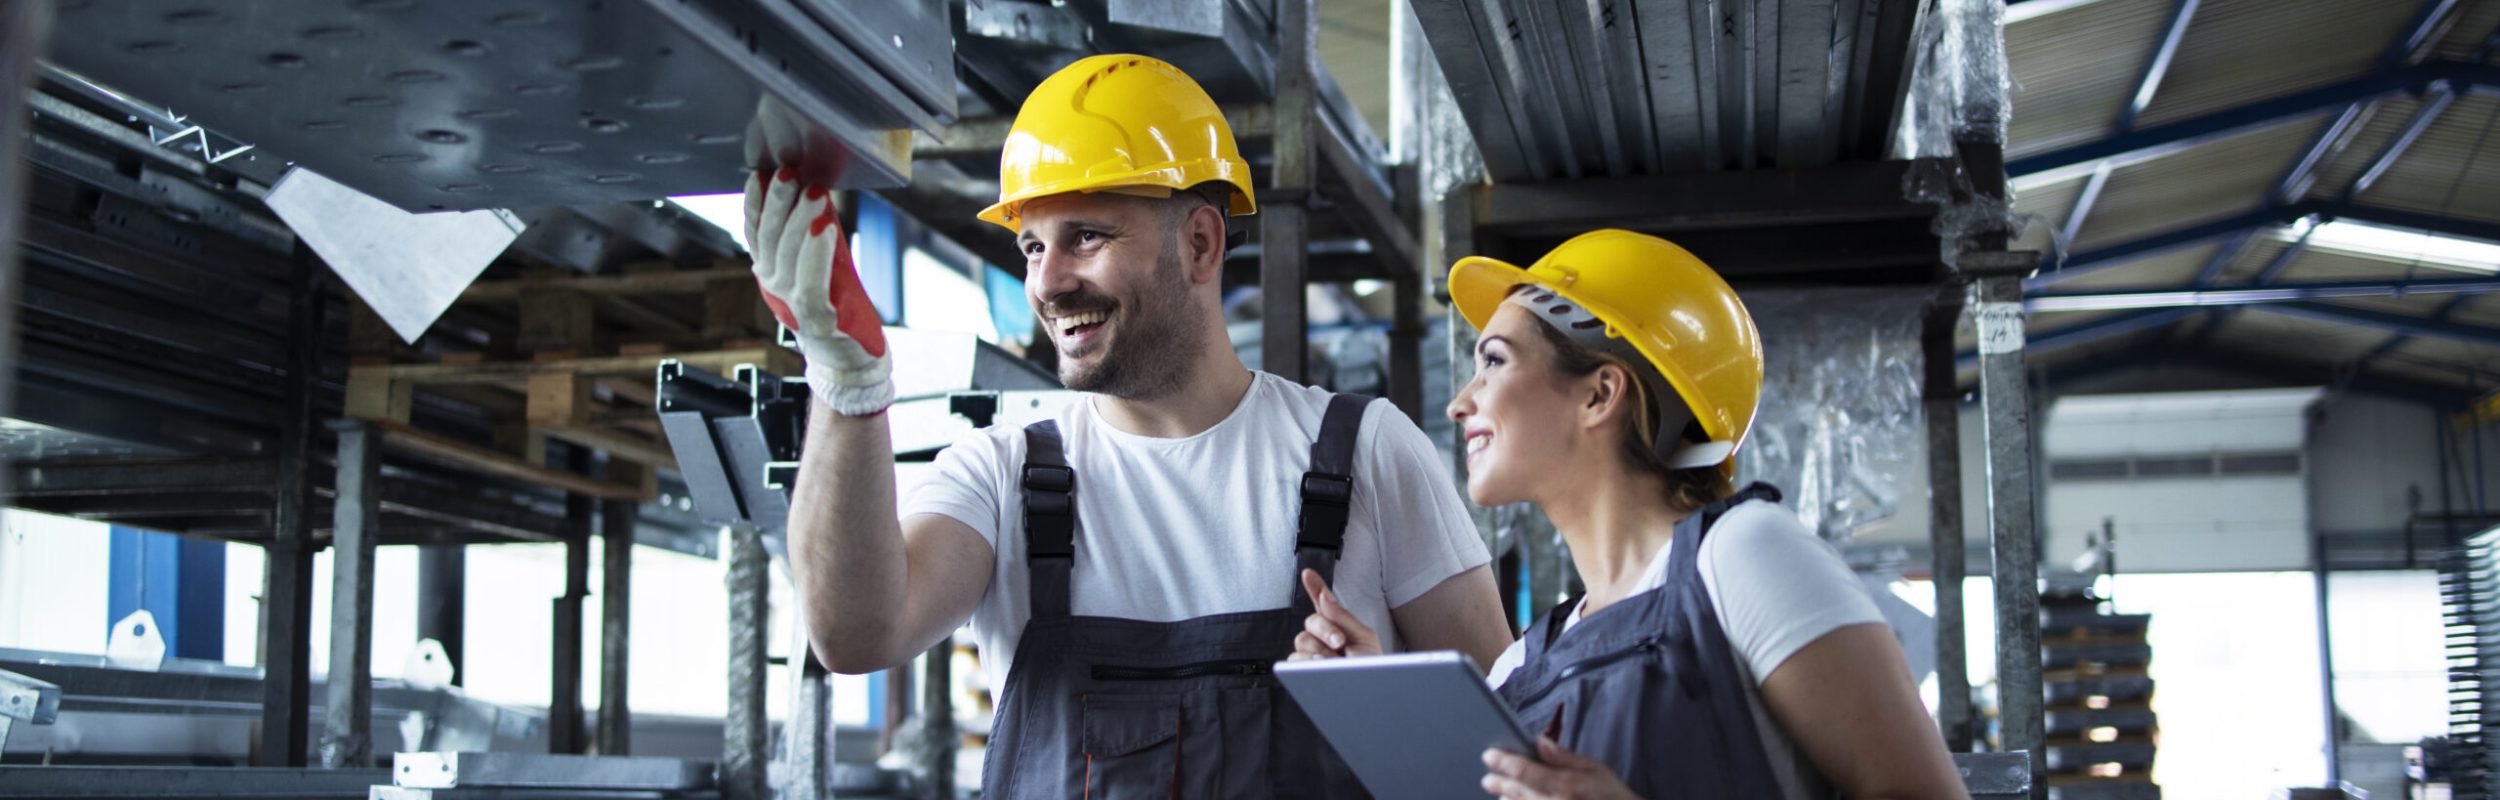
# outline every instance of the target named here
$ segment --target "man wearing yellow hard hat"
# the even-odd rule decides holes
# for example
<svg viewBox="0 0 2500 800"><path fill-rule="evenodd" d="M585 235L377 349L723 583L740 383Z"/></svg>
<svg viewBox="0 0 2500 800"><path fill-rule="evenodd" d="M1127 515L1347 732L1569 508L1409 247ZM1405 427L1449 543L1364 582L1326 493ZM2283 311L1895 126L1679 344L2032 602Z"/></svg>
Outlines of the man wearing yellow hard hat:
<svg viewBox="0 0 2500 800"><path fill-rule="evenodd" d="M1269 675L1317 609L1364 621L1369 641L1310 641L1311 648L1461 649L1486 666L1510 643L1485 550L1428 439L1396 409L1245 369L1226 337L1218 290L1230 218L1255 212L1251 175L1218 108L1188 75L1152 57L1109 55L1084 58L1049 77L1026 99L1002 151L1000 200L978 216L1014 231L1026 259L1028 297L1059 353L1061 381L1090 396L1041 424L974 431L947 449L896 519L891 438L881 413L893 399L883 338L840 241L827 194L793 164L759 172L749 200L757 274L776 312L799 334L815 403L790 514L790 551L816 654L835 671L864 672L903 664L970 619L1000 701L983 778L988 796L1362 796L1351 775Z"/></svg>

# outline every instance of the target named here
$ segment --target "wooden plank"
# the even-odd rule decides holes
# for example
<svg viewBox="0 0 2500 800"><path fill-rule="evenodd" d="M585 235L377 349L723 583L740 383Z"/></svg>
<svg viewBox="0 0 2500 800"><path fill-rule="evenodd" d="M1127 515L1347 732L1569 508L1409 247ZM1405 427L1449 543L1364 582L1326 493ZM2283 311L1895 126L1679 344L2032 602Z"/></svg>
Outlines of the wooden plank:
<svg viewBox="0 0 2500 800"><path fill-rule="evenodd" d="M490 475L533 483L587 496L606 499L649 500L656 495L640 486L612 483L577 474L530 464L515 457L420 430L403 423L387 421L373 421L375 428L385 433L384 442L392 449L446 461Z"/></svg>
<svg viewBox="0 0 2500 800"><path fill-rule="evenodd" d="M748 337L771 329L771 318L760 298L760 291L751 273L742 273L740 277L724 278L708 283L704 288L704 304L705 320L702 332L706 337L719 338Z"/></svg>
<svg viewBox="0 0 2500 800"><path fill-rule="evenodd" d="M523 384L529 375L558 372L578 374L587 377L634 377L649 380L662 360L677 359L696 367L726 376L737 364L753 363L779 375L798 376L803 366L798 354L777 346L759 345L712 351L654 355L598 357L521 362L492 362L472 365L404 364L368 368L387 371L393 380L417 384Z"/></svg>
<svg viewBox="0 0 2500 800"><path fill-rule="evenodd" d="M344 393L344 414L352 418L405 423L409 420L413 407L413 384L394 378L388 365L351 365Z"/></svg>
<svg viewBox="0 0 2500 800"><path fill-rule="evenodd" d="M550 277L478 282L463 290L461 301L515 300L532 291L557 290L586 294L631 295L664 294L701 294L712 281L730 278L743 278L752 286L752 272L741 263L729 261L727 265L707 269L608 275Z"/></svg>
<svg viewBox="0 0 2500 800"><path fill-rule="evenodd" d="M515 348L527 352L569 350L588 353L595 344L596 318L591 296L577 292L557 290L542 290L522 294L519 312L519 329L515 342Z"/></svg>
<svg viewBox="0 0 2500 800"><path fill-rule="evenodd" d="M617 295L591 295L597 308L614 320L623 322L640 332L655 332L663 338L691 338L697 335L694 327L640 301Z"/></svg>
<svg viewBox="0 0 2500 800"><path fill-rule="evenodd" d="M624 431L584 426L539 428L546 437L606 452L613 458L642 465L675 468L673 452L664 444L654 442ZM611 462L612 471L617 462Z"/></svg>
<svg viewBox="0 0 2500 800"><path fill-rule="evenodd" d="M601 379L596 382L597 386L608 390L616 400L637 405L642 408L618 408L613 411L645 416L656 413L657 391L655 380L650 376L644 376L638 379L623 377Z"/></svg>
<svg viewBox="0 0 2500 800"><path fill-rule="evenodd" d="M563 372L531 374L527 379L527 408L525 417L532 426L568 426L580 424L588 418L593 401L591 391L594 384L577 373Z"/></svg>

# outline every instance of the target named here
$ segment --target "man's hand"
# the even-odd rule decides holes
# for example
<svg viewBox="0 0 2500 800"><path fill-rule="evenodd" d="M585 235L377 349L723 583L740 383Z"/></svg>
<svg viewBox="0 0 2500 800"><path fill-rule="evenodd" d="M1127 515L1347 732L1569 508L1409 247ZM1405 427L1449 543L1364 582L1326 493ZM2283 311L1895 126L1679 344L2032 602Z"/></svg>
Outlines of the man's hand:
<svg viewBox="0 0 2500 800"><path fill-rule="evenodd" d="M883 412L894 400L881 318L862 288L827 188L806 183L798 166L759 169L749 180L746 193L748 240L753 250L753 268L767 304L781 323L796 332L806 363L806 377L814 397L845 416L870 416Z"/></svg>
<svg viewBox="0 0 2500 800"><path fill-rule="evenodd" d="M1381 654L1382 648L1378 635L1341 604L1333 592L1314 570L1304 569L1301 574L1302 585L1312 598L1315 612L1306 619L1305 630L1294 638L1295 649L1287 660L1298 660Z"/></svg>
<svg viewBox="0 0 2500 800"><path fill-rule="evenodd" d="M1510 800L1639 800L1604 763L1564 749L1549 738L1540 736L1538 742L1539 757L1535 758L1490 748L1482 755L1489 771L1482 781L1482 787L1488 794Z"/></svg>

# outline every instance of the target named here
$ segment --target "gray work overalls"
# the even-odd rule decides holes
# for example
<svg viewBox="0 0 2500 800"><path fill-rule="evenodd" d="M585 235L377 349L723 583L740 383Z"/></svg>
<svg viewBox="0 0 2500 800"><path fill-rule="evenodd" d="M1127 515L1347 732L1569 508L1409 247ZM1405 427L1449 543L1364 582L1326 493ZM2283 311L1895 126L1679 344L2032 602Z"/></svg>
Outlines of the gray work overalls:
<svg viewBox="0 0 2500 800"><path fill-rule="evenodd" d="M1645 797L1764 799L1782 796L1763 749L1733 654L1696 565L1701 540L1725 511L1751 499L1780 500L1778 490L1758 482L1679 521L1669 545L1671 549L1663 586L1624 599L1564 631L1562 624L1579 600L1558 605L1524 635L1526 657L1498 691L1530 731L1552 736L1560 746L1605 762L1635 794Z"/></svg>
<svg viewBox="0 0 2500 800"><path fill-rule="evenodd" d="M1069 468L1055 420L1029 425L1022 488L1032 611L1003 689L983 772L987 798L1365 798L1352 774L1271 675L1272 664L1288 656L1312 606L1297 577L1305 567L1332 581L1353 490L1352 453L1367 398L1340 394L1331 398L1303 482L1290 607L1159 622L1071 615L1071 575L1076 552L1075 475ZM1106 532L1088 538L1088 546L1117 546L1116 533L1203 535L1196 531Z"/></svg>

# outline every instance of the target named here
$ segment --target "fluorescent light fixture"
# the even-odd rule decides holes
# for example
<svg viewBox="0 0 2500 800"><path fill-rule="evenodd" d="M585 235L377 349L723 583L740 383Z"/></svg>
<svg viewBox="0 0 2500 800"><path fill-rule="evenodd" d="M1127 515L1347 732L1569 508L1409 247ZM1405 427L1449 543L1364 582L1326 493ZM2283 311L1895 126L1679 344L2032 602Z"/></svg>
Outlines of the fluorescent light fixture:
<svg viewBox="0 0 2500 800"><path fill-rule="evenodd" d="M672 196L667 199L677 204L696 216L712 223L724 230L744 249L751 249L744 236L744 196L742 192L705 195Z"/></svg>
<svg viewBox="0 0 2500 800"><path fill-rule="evenodd" d="M2284 241L2296 241L2306 235L2307 246L2399 264L2420 266L2475 275L2492 275L2500 272L2500 244L2484 240L2456 237L2340 219L2326 222L2307 221L2276 230L2276 237Z"/></svg>

